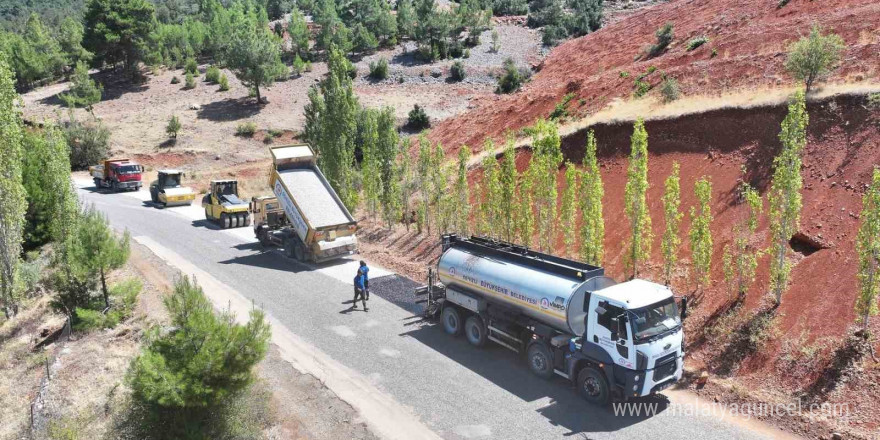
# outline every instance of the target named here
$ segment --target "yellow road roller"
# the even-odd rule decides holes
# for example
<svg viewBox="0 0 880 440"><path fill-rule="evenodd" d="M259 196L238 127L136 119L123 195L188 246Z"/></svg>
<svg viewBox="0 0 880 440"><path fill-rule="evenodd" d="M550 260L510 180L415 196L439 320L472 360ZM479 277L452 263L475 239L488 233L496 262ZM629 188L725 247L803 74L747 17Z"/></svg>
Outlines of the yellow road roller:
<svg viewBox="0 0 880 440"><path fill-rule="evenodd" d="M205 210L205 215L207 220L218 222L222 229L248 226L250 223L249 204L239 198L238 188L238 184L237 180L212 180L209 193L205 195L202 201L202 205Z"/></svg>
<svg viewBox="0 0 880 440"><path fill-rule="evenodd" d="M191 188L180 185L185 174L178 170L158 170L157 180L151 182L149 189L152 203L164 206L179 206L190 205L196 197L195 191Z"/></svg>

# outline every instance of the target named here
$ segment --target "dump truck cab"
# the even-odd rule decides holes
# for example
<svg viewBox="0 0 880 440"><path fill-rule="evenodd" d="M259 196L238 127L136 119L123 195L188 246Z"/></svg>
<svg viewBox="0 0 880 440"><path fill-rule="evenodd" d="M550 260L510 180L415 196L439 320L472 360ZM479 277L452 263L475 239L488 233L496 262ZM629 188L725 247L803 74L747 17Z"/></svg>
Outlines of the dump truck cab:
<svg viewBox="0 0 880 440"><path fill-rule="evenodd" d="M151 183L149 188L152 202L156 204L160 204L164 206L179 206L191 204L195 198L196 194L191 188L182 186L182 180L185 175L181 170L159 170L157 174L157 179Z"/></svg>
<svg viewBox="0 0 880 440"><path fill-rule="evenodd" d="M246 226L250 224L249 204L239 198L238 185L237 180L230 179L228 180L212 180L209 193L203 197L202 204L205 210L205 215L207 220L218 222L222 229Z"/></svg>
<svg viewBox="0 0 880 440"><path fill-rule="evenodd" d="M272 242L269 236L271 232L291 225L283 209L280 205L277 197L271 196L261 196L259 197L252 197L250 204L250 211L253 217L253 224L255 236L264 247L272 246Z"/></svg>

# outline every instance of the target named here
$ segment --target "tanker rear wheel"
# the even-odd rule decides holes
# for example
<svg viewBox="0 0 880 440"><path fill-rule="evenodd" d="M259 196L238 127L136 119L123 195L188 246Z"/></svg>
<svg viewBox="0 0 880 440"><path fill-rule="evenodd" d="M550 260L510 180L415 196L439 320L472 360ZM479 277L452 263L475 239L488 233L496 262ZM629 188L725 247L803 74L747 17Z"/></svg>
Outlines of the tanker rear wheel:
<svg viewBox="0 0 880 440"><path fill-rule="evenodd" d="M476 315L472 315L465 320L464 330L466 337L471 344L476 347L481 347L485 346L487 339L487 330L481 317Z"/></svg>
<svg viewBox="0 0 880 440"><path fill-rule="evenodd" d="M553 364L550 351L544 343L537 342L530 345L527 351L527 357L530 370L536 375L546 379L551 377L553 373Z"/></svg>
<svg viewBox="0 0 880 440"><path fill-rule="evenodd" d="M443 326L445 332L452 336L457 336L461 333L463 328L461 314L457 308L453 306L446 306L441 313L441 319Z"/></svg>

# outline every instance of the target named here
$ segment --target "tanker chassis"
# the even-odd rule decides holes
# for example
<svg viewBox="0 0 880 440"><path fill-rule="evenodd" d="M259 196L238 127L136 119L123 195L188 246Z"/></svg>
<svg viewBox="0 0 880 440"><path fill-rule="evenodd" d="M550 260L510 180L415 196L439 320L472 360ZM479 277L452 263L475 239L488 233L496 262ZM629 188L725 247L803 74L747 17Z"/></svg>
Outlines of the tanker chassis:
<svg viewBox="0 0 880 440"><path fill-rule="evenodd" d="M480 348L490 341L526 356L529 369L540 377L549 378L555 374L569 380L586 400L594 404L605 404L613 398L626 399L654 394L676 383L682 376L684 341L681 320L685 317L686 301L682 300L681 314L670 289L665 286L638 279L617 283L605 276L602 268L537 252L508 243L478 237L464 238L445 234L436 273L429 268L428 285L417 289L416 295L427 295L426 315L430 318L439 317L444 331L454 337L463 333L472 345Z"/></svg>

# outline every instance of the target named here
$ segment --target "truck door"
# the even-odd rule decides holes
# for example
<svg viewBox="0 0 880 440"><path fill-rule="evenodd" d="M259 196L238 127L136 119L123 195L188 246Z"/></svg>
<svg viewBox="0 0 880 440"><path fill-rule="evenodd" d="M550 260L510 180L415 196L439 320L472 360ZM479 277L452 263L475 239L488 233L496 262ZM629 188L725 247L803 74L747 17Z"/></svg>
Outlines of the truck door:
<svg viewBox="0 0 880 440"><path fill-rule="evenodd" d="M635 351L626 310L623 306L594 295L591 299L590 314L597 319L590 319L588 331L590 340L598 344L611 356L615 363L629 369L635 369Z"/></svg>

